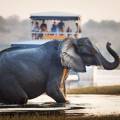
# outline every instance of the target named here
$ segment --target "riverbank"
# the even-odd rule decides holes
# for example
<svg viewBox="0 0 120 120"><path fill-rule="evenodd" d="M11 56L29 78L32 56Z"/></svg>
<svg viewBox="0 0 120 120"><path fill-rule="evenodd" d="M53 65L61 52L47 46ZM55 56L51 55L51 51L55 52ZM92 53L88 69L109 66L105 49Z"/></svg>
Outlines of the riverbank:
<svg viewBox="0 0 120 120"><path fill-rule="evenodd" d="M117 86L108 86L94 87L87 87L79 88L71 89L67 89L67 93L70 94L103 94L116 95L120 95L120 85L115 85Z"/></svg>
<svg viewBox="0 0 120 120"><path fill-rule="evenodd" d="M53 114L55 115L49 115L51 114L47 115L40 115L37 113L33 114L29 114L25 115L26 114L22 115L0 115L0 120L120 120L120 115L113 115L99 116L88 116L80 115L76 115L72 114L74 115L70 114L72 115L66 115L68 116Z"/></svg>

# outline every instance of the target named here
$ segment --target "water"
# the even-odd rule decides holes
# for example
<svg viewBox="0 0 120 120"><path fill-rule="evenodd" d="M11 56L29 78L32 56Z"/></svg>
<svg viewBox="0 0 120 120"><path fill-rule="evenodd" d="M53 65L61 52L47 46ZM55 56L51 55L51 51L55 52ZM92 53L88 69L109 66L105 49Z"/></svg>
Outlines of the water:
<svg viewBox="0 0 120 120"><path fill-rule="evenodd" d="M67 98L70 102L70 104L67 104L66 107L71 107L71 109L69 110L65 110L66 113L74 113L76 114L83 113L91 115L107 115L116 114L120 114L120 96L112 95L79 95L73 94L75 95L67 95ZM46 95L43 95L39 97L28 101L30 102L28 103L36 104L40 104L48 102L54 102L54 100Z"/></svg>

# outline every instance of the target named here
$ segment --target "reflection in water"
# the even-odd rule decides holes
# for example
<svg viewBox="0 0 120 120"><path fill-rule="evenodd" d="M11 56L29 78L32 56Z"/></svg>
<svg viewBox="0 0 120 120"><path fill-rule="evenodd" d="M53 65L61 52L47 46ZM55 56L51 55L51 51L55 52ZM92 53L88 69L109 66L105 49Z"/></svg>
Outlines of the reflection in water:
<svg viewBox="0 0 120 120"><path fill-rule="evenodd" d="M67 98L70 102L70 104L67 104L66 107L70 107L71 109L72 110L67 110L64 112L69 113L85 113L93 115L99 115L116 114L120 114L120 96L110 95L67 95ZM29 103L36 104L48 102L55 102L55 101L46 95L43 95L39 97L31 100L30 99ZM84 108L86 109L83 109Z"/></svg>

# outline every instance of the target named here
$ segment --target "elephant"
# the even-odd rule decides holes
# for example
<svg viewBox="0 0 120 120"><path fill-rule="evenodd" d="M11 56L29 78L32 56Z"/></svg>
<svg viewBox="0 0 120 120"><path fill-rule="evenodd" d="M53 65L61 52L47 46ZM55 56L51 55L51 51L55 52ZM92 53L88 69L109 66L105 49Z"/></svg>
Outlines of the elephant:
<svg viewBox="0 0 120 120"><path fill-rule="evenodd" d="M113 62L110 62L106 60L100 52L100 51L95 48L89 38L85 37L83 38L76 39L70 38L66 38L66 39L62 41L58 40L52 40L41 45L37 47L24 48L20 47L11 47L0 52L0 103L9 104L26 104L29 99L32 99L37 97L44 93L45 93L52 98L58 103L64 103L67 101L60 87L61 83L61 79L63 72L64 68L71 69L77 72L86 72L86 66L92 66L90 65L100 66L102 65L105 69L110 70L115 69L119 64L119 57L117 53L112 49L109 42L105 45L109 53L113 56L114 60Z"/></svg>

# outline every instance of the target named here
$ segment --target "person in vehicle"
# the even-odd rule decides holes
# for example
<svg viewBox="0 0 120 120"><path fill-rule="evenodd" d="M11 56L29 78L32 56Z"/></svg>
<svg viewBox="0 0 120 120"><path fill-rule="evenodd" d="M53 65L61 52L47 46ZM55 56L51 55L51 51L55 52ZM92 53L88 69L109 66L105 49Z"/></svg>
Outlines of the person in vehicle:
<svg viewBox="0 0 120 120"><path fill-rule="evenodd" d="M74 36L76 39L80 37L80 33L83 32L81 30L80 23L78 21L75 23L76 27L76 31L74 35Z"/></svg>
<svg viewBox="0 0 120 120"><path fill-rule="evenodd" d="M65 25L63 21L61 20L58 24L58 25L60 32L64 32L64 29Z"/></svg>
<svg viewBox="0 0 120 120"><path fill-rule="evenodd" d="M68 25L66 32L67 32L67 36L68 38L72 36L71 35L72 30Z"/></svg>
<svg viewBox="0 0 120 120"><path fill-rule="evenodd" d="M59 28L57 23L55 22L57 21L54 21L52 26L51 31L52 32L55 34L57 34L59 32Z"/></svg>
<svg viewBox="0 0 120 120"><path fill-rule="evenodd" d="M31 24L32 22L32 39L35 39L34 27L34 22L32 20Z"/></svg>
<svg viewBox="0 0 120 120"><path fill-rule="evenodd" d="M33 23L32 27L32 31L35 32L39 32L39 24L40 23L37 22Z"/></svg>
<svg viewBox="0 0 120 120"><path fill-rule="evenodd" d="M45 20L43 20L41 26L40 24L40 28L41 32L47 32L47 23L46 25Z"/></svg>
<svg viewBox="0 0 120 120"><path fill-rule="evenodd" d="M32 23L32 28L33 36L31 36L35 38L33 39L38 39L39 37L39 23L37 21L34 23Z"/></svg>
<svg viewBox="0 0 120 120"><path fill-rule="evenodd" d="M75 23L76 27L76 33L81 33L81 28L78 22Z"/></svg>
<svg viewBox="0 0 120 120"><path fill-rule="evenodd" d="M39 35L40 38L44 37L42 36L45 35L47 31L48 33L47 27L47 23L46 25L45 20L42 20L42 22L40 26L40 29L41 33Z"/></svg>

